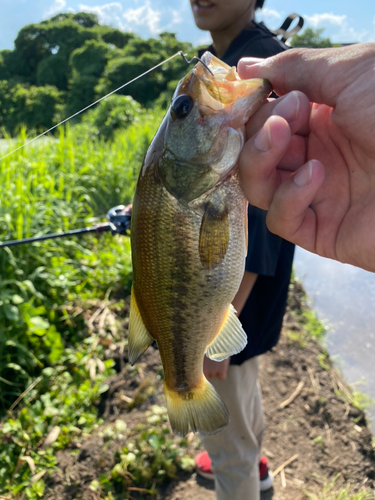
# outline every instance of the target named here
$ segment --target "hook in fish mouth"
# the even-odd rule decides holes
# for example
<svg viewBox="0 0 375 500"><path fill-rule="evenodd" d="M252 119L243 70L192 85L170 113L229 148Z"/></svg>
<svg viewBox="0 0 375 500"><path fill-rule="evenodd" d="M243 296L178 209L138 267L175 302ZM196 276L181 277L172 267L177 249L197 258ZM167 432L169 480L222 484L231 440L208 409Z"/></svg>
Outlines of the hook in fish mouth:
<svg viewBox="0 0 375 500"><path fill-rule="evenodd" d="M179 51L178 53L184 60L187 64L190 64L195 60L199 61L210 73L214 78L214 74L208 66L202 60L202 59L197 56L192 57L189 61L187 58L187 54L184 54L183 51Z"/></svg>

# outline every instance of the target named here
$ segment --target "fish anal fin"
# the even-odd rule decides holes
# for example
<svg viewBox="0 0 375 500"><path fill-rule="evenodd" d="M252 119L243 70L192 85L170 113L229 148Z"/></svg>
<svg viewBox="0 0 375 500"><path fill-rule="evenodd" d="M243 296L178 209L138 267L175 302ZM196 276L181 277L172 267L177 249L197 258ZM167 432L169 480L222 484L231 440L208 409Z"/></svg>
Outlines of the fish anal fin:
<svg viewBox="0 0 375 500"><path fill-rule="evenodd" d="M210 359L217 361L221 361L229 357L242 351L247 343L247 336L242 327L241 323L235 313L235 310L231 304L228 309L227 314L222 324L220 331L211 344L207 345L206 354Z"/></svg>
<svg viewBox="0 0 375 500"><path fill-rule="evenodd" d="M142 319L135 297L134 292L132 287L131 294L131 299L129 320L128 357L132 366L147 349L151 345L154 340L146 328Z"/></svg>
<svg viewBox="0 0 375 500"><path fill-rule="evenodd" d="M215 203L216 200L209 200L206 205L202 220L200 231L199 247L200 261L205 269L215 269L224 259L228 249L229 243L229 210L226 204L221 200Z"/></svg>
<svg viewBox="0 0 375 500"><path fill-rule="evenodd" d="M203 376L199 387L190 390L185 392L179 392L169 389L164 381L164 387L166 396L168 413L171 426L174 433L183 437L190 432L200 432L204 434L215 434L226 426L229 422L229 413L224 403L221 399L212 385L207 380Z"/></svg>

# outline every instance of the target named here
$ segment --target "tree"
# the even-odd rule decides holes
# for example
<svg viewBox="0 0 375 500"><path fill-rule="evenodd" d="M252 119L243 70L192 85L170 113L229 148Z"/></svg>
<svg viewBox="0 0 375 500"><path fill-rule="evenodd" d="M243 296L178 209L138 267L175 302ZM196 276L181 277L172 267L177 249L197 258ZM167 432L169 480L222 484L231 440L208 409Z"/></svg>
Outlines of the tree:
<svg viewBox="0 0 375 500"><path fill-rule="evenodd" d="M114 51L106 43L93 40L89 40L81 47L75 50L71 55L70 60L70 64L72 71L72 77L69 83L70 91L68 96L67 109L67 115L72 114L93 102L95 99L95 88L103 72L108 60Z"/></svg>
<svg viewBox="0 0 375 500"><path fill-rule="evenodd" d="M36 86L52 85L56 87L60 90L66 90L68 85L67 78L67 58L65 54L62 53L52 54L42 60L38 65L36 71Z"/></svg>
<svg viewBox="0 0 375 500"><path fill-rule="evenodd" d="M8 97L9 109L0 112L2 123L9 127L8 132L14 132L18 120L29 127L40 128L50 124L57 108L64 118L88 105L100 97L140 75L177 52L181 50L189 54L195 52L191 44L179 42L173 33L162 33L156 38L143 39L133 33L126 33L108 26L99 25L97 15L82 12L76 13L61 13L39 23L27 25L20 30L15 41L15 50L0 50L0 81L6 81L2 86L2 95ZM154 105L157 99L161 102L168 102L172 93L171 87L186 74L189 68L181 58L175 58L128 87L124 88L121 93L132 97L143 106ZM49 115L43 105L49 100L51 108ZM32 100L26 100L28 90ZM33 108L35 115L33 119L30 114Z"/></svg>
<svg viewBox="0 0 375 500"><path fill-rule="evenodd" d="M57 23L61 22L65 20L70 20L86 28L92 28L99 25L98 17L96 14L83 12L77 13L61 13L54 16L48 20L44 21L46 23L50 22Z"/></svg>
<svg viewBox="0 0 375 500"><path fill-rule="evenodd" d="M322 34L324 30L324 28L314 30L311 28L306 28L301 35L295 35L291 40L291 45L293 48L302 47L315 48L319 48L332 47L332 42L331 44L330 38L322 38Z"/></svg>
<svg viewBox="0 0 375 500"><path fill-rule="evenodd" d="M33 129L44 130L50 128L54 123L54 117L58 106L62 104L62 95L55 87L51 86L35 87L36 86L26 87L20 83L10 88L8 87L7 82L0 81L0 96L2 105L0 111L0 124L3 126L12 134L16 132L20 125L24 125L29 129Z"/></svg>
<svg viewBox="0 0 375 500"><path fill-rule="evenodd" d="M180 43L173 33L161 33L159 37L146 40L136 37L130 40L118 57L109 60L97 87L97 97L104 95L138 76L180 50L189 53L193 53L193 46L189 43ZM121 90L120 93L132 96L137 101L143 105L152 105L160 94L168 90L169 82L179 80L186 74L189 68L183 58L175 58L159 69L150 73L143 78Z"/></svg>
<svg viewBox="0 0 375 500"><path fill-rule="evenodd" d="M120 30L104 26L100 26L97 31L98 31L101 37L105 43L113 45L119 48L124 48L131 40L135 38L134 34L130 32L124 32Z"/></svg>
<svg viewBox="0 0 375 500"><path fill-rule="evenodd" d="M86 40L94 39L98 40L100 36L97 31L96 16L80 13L83 15L74 14L60 14L49 20L36 24L31 24L21 29L16 38L14 52L20 62L18 70L19 75L23 76L26 82L34 85L38 81L44 84L54 83L60 90L66 90L67 82L70 77L69 66L69 59L72 52L83 45ZM57 63L55 67L59 73L58 77L53 78L44 60L49 58L49 63ZM38 69L42 62L44 67Z"/></svg>

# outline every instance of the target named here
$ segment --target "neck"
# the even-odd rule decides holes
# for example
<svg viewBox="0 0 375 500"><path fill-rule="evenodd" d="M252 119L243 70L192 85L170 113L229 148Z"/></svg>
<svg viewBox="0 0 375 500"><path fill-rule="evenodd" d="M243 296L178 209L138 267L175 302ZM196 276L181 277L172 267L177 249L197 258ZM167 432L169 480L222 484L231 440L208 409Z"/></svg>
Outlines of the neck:
<svg viewBox="0 0 375 500"><path fill-rule="evenodd" d="M215 50L218 57L221 58L235 38L246 28L252 26L255 17L253 8L252 6L245 11L243 15L231 24L222 29L213 31L210 32Z"/></svg>

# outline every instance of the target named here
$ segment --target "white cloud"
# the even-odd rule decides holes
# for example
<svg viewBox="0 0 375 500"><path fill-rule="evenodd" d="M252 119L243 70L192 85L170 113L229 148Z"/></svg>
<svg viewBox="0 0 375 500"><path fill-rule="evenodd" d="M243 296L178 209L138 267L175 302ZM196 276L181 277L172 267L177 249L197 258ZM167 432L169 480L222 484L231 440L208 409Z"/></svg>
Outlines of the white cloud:
<svg viewBox="0 0 375 500"><path fill-rule="evenodd" d="M282 12L268 8L264 8L257 11L256 14L256 22L264 22L268 28L273 29L279 28L280 24L281 24L281 20L285 19L286 15Z"/></svg>
<svg viewBox="0 0 375 500"><path fill-rule="evenodd" d="M320 14L313 14L312 16L304 15L304 17L308 25L315 29L322 28L327 29L328 33L324 32L322 36L328 36L332 42L341 43L350 43L367 41L369 37L369 32L366 30L356 31L350 24L346 15L337 15L330 13L322 13ZM334 26L339 29L337 31L333 31Z"/></svg>
<svg viewBox="0 0 375 500"><path fill-rule="evenodd" d="M88 6L90 5L80 4L78 8L82 11L94 13L98 16L101 23L113 26L125 31L136 31L143 36L154 36L163 31L176 31L180 25L184 23L185 4L186 0L181 1L180 8L176 8L166 7L159 10L153 8L151 0L132 0L137 5L141 5L138 7L124 9L122 2L114 1L101 5ZM66 1L64 0L55 0L58 1ZM177 7L177 5L172 6Z"/></svg>
<svg viewBox="0 0 375 500"><path fill-rule="evenodd" d="M184 20L180 12L181 11L175 10L171 10L172 14L171 25L181 24L183 21Z"/></svg>
<svg viewBox="0 0 375 500"><path fill-rule="evenodd" d="M57 14L63 10L65 8L66 4L66 0L54 0L54 1L48 10L44 13L43 18L48 18L53 16Z"/></svg>
<svg viewBox="0 0 375 500"><path fill-rule="evenodd" d="M98 16L99 20L102 24L110 25L124 30L124 26L122 20L122 13L123 9L122 5L118 2L111 2L103 5L92 6L82 5L84 4L79 5L79 11L83 11L93 13Z"/></svg>
<svg viewBox="0 0 375 500"><path fill-rule="evenodd" d="M276 20L281 18L282 17L281 13L275 10L267 8L263 8L261 11L261 17L265 19L271 20L276 19Z"/></svg>
<svg viewBox="0 0 375 500"><path fill-rule="evenodd" d="M326 22L330 24L342 26L347 23L347 15L337 15L330 13L323 13L321 14L315 14L311 16L305 15L303 16L306 20L312 27L316 28L320 26Z"/></svg>
<svg viewBox="0 0 375 500"><path fill-rule="evenodd" d="M134 26L147 26L151 33L156 34L160 32L159 24L161 17L161 11L154 10L151 6L149 0L143 6L135 9L128 9L121 15L127 23L126 29L134 29Z"/></svg>

